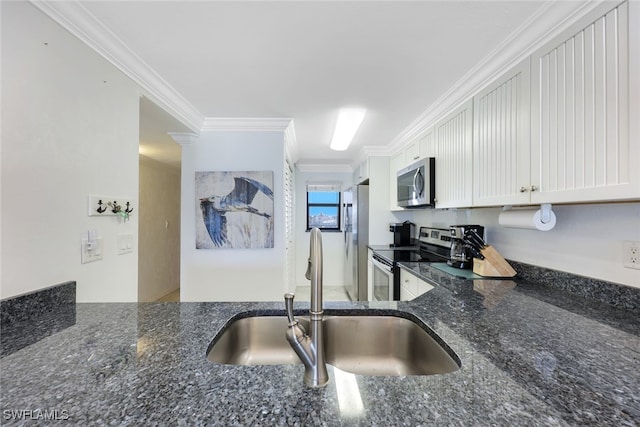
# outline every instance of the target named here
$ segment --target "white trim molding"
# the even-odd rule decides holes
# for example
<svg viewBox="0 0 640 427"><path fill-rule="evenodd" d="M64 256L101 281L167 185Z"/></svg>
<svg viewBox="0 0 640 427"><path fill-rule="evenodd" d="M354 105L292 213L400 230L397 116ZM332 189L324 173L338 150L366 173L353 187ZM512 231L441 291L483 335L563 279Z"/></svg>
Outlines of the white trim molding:
<svg viewBox="0 0 640 427"><path fill-rule="evenodd" d="M202 126L200 130L203 132L208 131L262 131L285 132L293 119L289 118L211 118L205 118Z"/></svg>
<svg viewBox="0 0 640 427"><path fill-rule="evenodd" d="M314 163L296 163L296 167L299 171L307 173L353 173L353 169L351 165L345 164L334 164L328 163L324 164Z"/></svg>
<svg viewBox="0 0 640 427"><path fill-rule="evenodd" d="M189 145L193 144L199 140L199 134L186 132L168 132L168 135L177 143L183 146L185 145Z"/></svg>
<svg viewBox="0 0 640 427"><path fill-rule="evenodd" d="M284 132L285 150L286 155L289 160L293 165L298 160L297 139L294 124L293 118L289 123Z"/></svg>
<svg viewBox="0 0 640 427"><path fill-rule="evenodd" d="M112 64L143 89L144 94L190 129L194 131L199 131L204 119L203 115L167 82L138 56L120 39L78 1L30 0L32 4Z"/></svg>

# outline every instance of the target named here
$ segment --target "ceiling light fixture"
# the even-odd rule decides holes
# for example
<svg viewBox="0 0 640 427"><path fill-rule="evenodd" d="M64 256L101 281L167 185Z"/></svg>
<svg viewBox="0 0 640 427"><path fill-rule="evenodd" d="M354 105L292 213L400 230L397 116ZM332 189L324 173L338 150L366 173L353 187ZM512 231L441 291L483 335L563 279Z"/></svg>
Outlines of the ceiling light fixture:
<svg viewBox="0 0 640 427"><path fill-rule="evenodd" d="M338 151L346 150L351 142L364 118L366 111L365 109L347 108L349 109L341 109L338 118L330 146L331 149Z"/></svg>

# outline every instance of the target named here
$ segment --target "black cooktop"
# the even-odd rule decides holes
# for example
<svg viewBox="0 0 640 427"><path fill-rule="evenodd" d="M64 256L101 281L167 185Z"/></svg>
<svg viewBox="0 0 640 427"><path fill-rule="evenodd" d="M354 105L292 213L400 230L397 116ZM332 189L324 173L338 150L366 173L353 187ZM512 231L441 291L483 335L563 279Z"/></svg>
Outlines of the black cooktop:
<svg viewBox="0 0 640 427"><path fill-rule="evenodd" d="M390 262L446 262L449 258L449 250L443 248L435 247L428 245L421 245L421 248L409 249L390 249L374 250L375 254L379 255Z"/></svg>
<svg viewBox="0 0 640 427"><path fill-rule="evenodd" d="M422 257L418 254L416 250L412 250L408 249L396 250L390 249L388 250L375 250L375 253L382 257L391 262L398 262L403 261L408 262L412 261L417 262L422 260Z"/></svg>

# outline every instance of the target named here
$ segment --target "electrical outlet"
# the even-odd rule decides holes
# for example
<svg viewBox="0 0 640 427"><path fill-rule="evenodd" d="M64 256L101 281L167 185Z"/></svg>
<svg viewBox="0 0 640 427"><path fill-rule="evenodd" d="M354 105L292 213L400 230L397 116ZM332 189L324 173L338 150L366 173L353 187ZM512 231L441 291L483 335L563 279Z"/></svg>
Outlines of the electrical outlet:
<svg viewBox="0 0 640 427"><path fill-rule="evenodd" d="M640 242L630 241L623 241L624 255L624 267L629 268L636 269L640 269Z"/></svg>
<svg viewBox="0 0 640 427"><path fill-rule="evenodd" d="M81 263L87 263L102 260L103 256L103 237L98 237L90 241L87 239L82 239L81 254Z"/></svg>

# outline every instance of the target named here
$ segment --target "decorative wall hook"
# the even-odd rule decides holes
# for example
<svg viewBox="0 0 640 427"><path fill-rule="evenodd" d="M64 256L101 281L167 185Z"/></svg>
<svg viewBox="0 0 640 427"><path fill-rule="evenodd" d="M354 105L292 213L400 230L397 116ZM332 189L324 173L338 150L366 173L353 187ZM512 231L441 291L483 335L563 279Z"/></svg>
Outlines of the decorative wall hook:
<svg viewBox="0 0 640 427"><path fill-rule="evenodd" d="M111 209L112 213L117 214L122 210L122 207L116 203L118 202L116 201L112 201L114 202L110 202L106 203L113 209Z"/></svg>
<svg viewBox="0 0 640 427"><path fill-rule="evenodd" d="M99 200L98 203L98 209L97 207L96 211L101 214L107 210L107 208L105 205L103 208L103 204L102 200Z"/></svg>
<svg viewBox="0 0 640 427"><path fill-rule="evenodd" d="M132 198L121 196L118 197L101 194L102 195L89 195L88 208L88 216L101 216L105 217L114 216L121 216L125 221L128 220L130 215L134 210L133 206L135 202ZM119 204L117 200L121 201Z"/></svg>

